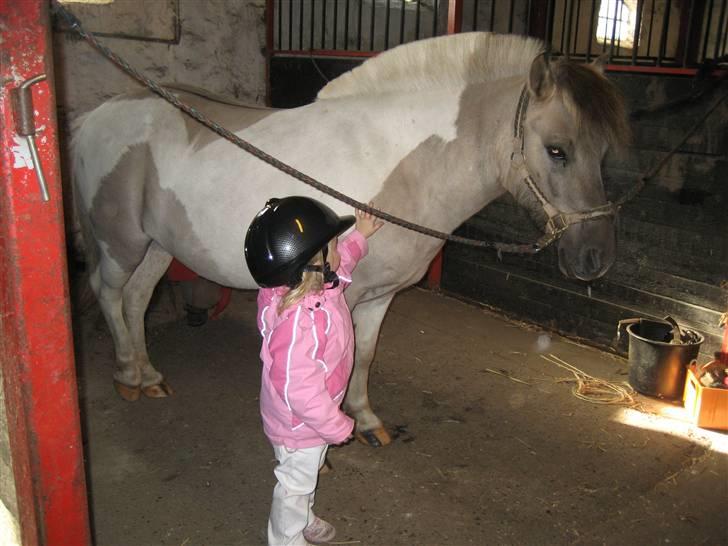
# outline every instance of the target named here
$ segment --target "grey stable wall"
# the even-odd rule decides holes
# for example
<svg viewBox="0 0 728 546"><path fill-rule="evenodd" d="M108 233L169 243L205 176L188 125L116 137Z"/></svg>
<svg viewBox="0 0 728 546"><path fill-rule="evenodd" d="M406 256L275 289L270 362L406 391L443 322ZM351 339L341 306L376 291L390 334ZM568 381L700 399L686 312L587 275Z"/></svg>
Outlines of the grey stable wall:
<svg viewBox="0 0 728 546"><path fill-rule="evenodd" d="M89 5L73 2L64 3L81 21L85 29L100 34L101 41L142 73L162 83L182 83L199 87L216 94L261 104L265 103L265 0L118 0L109 4ZM107 99L119 93L138 89L140 84L125 74L91 47L56 21L54 25L54 54L57 98L62 130L79 115L94 108Z"/></svg>
<svg viewBox="0 0 728 546"><path fill-rule="evenodd" d="M502 309L506 313L603 346L612 346L618 320L631 317L660 318L670 314L682 325L695 329L707 337L701 351L707 359L719 348L722 331L717 327L720 314L728 309L728 130L728 103L726 99L635 198L623 207L619 221L617 262L604 278L588 286L583 282L567 280L559 273L554 249L548 249L536 257L504 256L501 261L494 254L454 245L446 245L442 288L448 291ZM621 87L632 112L651 109L631 121L634 139L623 158L608 157L604 169L606 187L615 198L678 143L689 128L728 91L728 82L696 82L693 78L610 73L609 77ZM474 237L533 240L537 234L524 214L506 197L486 208L463 225L458 233ZM680 98L707 91L693 102L675 104ZM657 108L671 103L665 110Z"/></svg>

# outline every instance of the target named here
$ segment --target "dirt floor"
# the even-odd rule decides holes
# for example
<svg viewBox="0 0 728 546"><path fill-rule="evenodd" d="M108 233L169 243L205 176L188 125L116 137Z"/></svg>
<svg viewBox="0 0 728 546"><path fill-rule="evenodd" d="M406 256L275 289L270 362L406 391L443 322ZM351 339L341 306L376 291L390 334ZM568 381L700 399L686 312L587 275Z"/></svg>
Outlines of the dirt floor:
<svg viewBox="0 0 728 546"><path fill-rule="evenodd" d="M622 359L506 319L481 308L435 293L414 289L399 295L386 318L370 382L371 404L398 438L387 448L374 449L355 443L330 450L331 471L321 476L316 511L338 527L337 544L385 545L594 544L728 544L728 436L693 428L680 419L680 408L641 398L643 411L587 403L572 396L570 385L556 381L570 374L540 357L549 352L595 376L616 381L626 381L627 363ZM112 389L113 346L99 311L92 310L77 322L79 370L93 528L97 546L164 545L189 546L263 545L273 481L273 453L261 429L258 411L259 367L254 292L237 292L224 316L198 328L188 327L168 291L149 315L150 356L177 392L167 400L122 401ZM675 414L677 418L659 417L659 412Z"/></svg>

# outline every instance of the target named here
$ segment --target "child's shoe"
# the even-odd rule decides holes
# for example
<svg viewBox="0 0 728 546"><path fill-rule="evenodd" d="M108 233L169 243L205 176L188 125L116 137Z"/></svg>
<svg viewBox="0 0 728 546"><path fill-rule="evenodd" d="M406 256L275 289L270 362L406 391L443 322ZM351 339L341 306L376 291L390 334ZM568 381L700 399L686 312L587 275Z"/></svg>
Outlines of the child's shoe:
<svg viewBox="0 0 728 546"><path fill-rule="evenodd" d="M314 521L305 528L303 532L304 539L313 544L322 544L330 541L336 536L336 531L334 526L318 517L315 517Z"/></svg>

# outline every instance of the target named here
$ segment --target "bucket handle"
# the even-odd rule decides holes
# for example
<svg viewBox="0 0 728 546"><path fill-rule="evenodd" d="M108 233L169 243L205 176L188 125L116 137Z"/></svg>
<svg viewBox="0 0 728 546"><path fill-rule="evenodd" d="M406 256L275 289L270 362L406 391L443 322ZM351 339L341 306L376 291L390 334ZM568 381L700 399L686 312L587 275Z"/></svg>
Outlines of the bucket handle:
<svg viewBox="0 0 728 546"><path fill-rule="evenodd" d="M671 344L682 344L683 340L683 332L675 319L668 315L663 320L672 326L671 333ZM622 331L626 329L629 325L642 322L643 318L632 318L628 319L624 319L617 322L617 335L616 339L618 343L621 338Z"/></svg>
<svg viewBox="0 0 728 546"><path fill-rule="evenodd" d="M672 326L671 335L671 339L670 344L682 344L683 337L683 333L678 324L672 317L668 315L663 320L667 322Z"/></svg>
<svg viewBox="0 0 728 546"><path fill-rule="evenodd" d="M620 320L617 324L617 334L616 339L618 343L621 338L622 331L628 326L632 324L639 323L642 321L642 318L632 318Z"/></svg>

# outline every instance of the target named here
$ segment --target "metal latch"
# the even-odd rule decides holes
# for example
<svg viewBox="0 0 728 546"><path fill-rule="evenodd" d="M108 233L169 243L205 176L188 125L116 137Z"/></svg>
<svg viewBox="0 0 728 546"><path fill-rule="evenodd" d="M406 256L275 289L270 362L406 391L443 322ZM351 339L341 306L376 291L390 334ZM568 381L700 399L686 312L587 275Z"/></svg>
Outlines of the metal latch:
<svg viewBox="0 0 728 546"><path fill-rule="evenodd" d="M43 202L49 201L49 194L41 163L35 141L35 137L36 131L34 117L34 112L31 86L46 79L46 74L40 74L27 80L17 88L12 90L12 98L14 114L15 126L17 134L26 138L29 148L34 168L37 174L39 186Z"/></svg>

